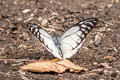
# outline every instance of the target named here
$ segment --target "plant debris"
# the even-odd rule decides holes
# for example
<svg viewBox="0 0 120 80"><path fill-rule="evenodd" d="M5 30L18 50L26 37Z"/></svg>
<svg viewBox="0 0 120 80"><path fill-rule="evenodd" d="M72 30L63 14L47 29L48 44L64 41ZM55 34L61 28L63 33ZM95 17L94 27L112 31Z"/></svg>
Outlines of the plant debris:
<svg viewBox="0 0 120 80"><path fill-rule="evenodd" d="M77 66L70 61L66 59L60 60L57 59L53 60L45 60L33 62L19 68L25 71L38 72L51 72L62 73L66 71L67 70L69 70L71 72L77 72L77 73L82 71L86 71L87 69L86 68Z"/></svg>

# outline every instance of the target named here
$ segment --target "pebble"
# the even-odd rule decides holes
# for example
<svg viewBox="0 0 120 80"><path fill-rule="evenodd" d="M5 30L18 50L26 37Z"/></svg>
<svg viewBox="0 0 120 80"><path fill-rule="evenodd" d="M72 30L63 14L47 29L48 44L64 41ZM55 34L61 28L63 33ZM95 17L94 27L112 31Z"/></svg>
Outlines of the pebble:
<svg viewBox="0 0 120 80"><path fill-rule="evenodd" d="M35 19L31 17L26 20L23 22L27 22L32 20Z"/></svg>
<svg viewBox="0 0 120 80"><path fill-rule="evenodd" d="M30 9L25 9L21 12L23 13L27 13L31 11Z"/></svg>
<svg viewBox="0 0 120 80"><path fill-rule="evenodd" d="M103 33L98 32L96 36L95 37L95 41L94 42L95 46L98 46L101 42L103 35Z"/></svg>
<svg viewBox="0 0 120 80"><path fill-rule="evenodd" d="M17 18L18 21L22 21L24 19L21 18Z"/></svg>
<svg viewBox="0 0 120 80"><path fill-rule="evenodd" d="M42 26L46 25L48 22L48 20L47 19L43 19L43 21L41 23Z"/></svg>
<svg viewBox="0 0 120 80"><path fill-rule="evenodd" d="M43 19L42 17L38 17L37 19L40 23Z"/></svg>
<svg viewBox="0 0 120 80"><path fill-rule="evenodd" d="M106 68L112 68L106 63L100 63L100 66L102 66Z"/></svg>
<svg viewBox="0 0 120 80"><path fill-rule="evenodd" d="M59 16L59 14L55 12L54 12L50 15L55 16Z"/></svg>

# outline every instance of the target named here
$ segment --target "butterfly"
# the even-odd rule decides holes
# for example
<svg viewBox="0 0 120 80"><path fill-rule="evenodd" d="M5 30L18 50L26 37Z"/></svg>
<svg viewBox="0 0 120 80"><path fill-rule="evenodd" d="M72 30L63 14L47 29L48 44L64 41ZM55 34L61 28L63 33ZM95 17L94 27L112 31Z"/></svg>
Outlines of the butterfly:
<svg viewBox="0 0 120 80"><path fill-rule="evenodd" d="M98 19L94 18L90 18L83 20L76 24L70 27L72 28L69 29L65 32L63 34L60 38L54 33L53 35L53 39L47 32L48 31L46 31L40 27L39 28L36 24L30 23L27 24L27 28L37 37L46 49L54 55L54 57L61 59L67 58L71 58L73 55L77 53L77 52L80 48L84 42L87 35L96 25L98 23Z"/></svg>

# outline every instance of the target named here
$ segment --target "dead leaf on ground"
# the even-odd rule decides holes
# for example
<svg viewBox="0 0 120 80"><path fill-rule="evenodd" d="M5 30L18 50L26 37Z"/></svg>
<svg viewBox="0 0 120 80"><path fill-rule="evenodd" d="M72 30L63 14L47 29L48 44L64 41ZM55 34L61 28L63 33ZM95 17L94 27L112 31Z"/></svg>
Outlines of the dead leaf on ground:
<svg viewBox="0 0 120 80"><path fill-rule="evenodd" d="M62 73L66 71L67 70L69 70L71 72L78 72L85 71L88 69L81 67L77 66L70 61L66 59L62 60L54 59L56 60L49 60L43 61L45 60L41 61L37 61L32 63L30 63L24 66L23 66L19 68L25 71L38 72L51 72Z"/></svg>
<svg viewBox="0 0 120 80"><path fill-rule="evenodd" d="M104 58L105 60L114 61L116 60L116 58L112 56L104 56Z"/></svg>

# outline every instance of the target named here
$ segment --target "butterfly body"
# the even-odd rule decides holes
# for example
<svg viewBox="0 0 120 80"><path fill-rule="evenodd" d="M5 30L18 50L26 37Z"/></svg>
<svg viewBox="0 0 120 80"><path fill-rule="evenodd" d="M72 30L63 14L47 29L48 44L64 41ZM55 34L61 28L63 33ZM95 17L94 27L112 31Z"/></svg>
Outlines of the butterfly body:
<svg viewBox="0 0 120 80"><path fill-rule="evenodd" d="M54 32L53 36L53 40L55 45L58 49L58 54L59 54L61 58L59 59L63 59L63 53L61 49L61 41L59 37L57 37L57 36Z"/></svg>
<svg viewBox="0 0 120 80"><path fill-rule="evenodd" d="M46 47L49 52L50 52L56 57L60 59L69 58L73 56L80 48L84 42L87 35L90 31L94 28L98 21L96 18L90 18L85 20L84 20L74 25L63 34L60 38L54 33L53 38L44 30L42 28L38 28L38 26L36 24L28 23L27 26L30 31L42 42L44 47Z"/></svg>
<svg viewBox="0 0 120 80"><path fill-rule="evenodd" d="M53 40L56 46L59 47L61 46L61 41L59 37L57 37L57 36L54 32L53 36Z"/></svg>

